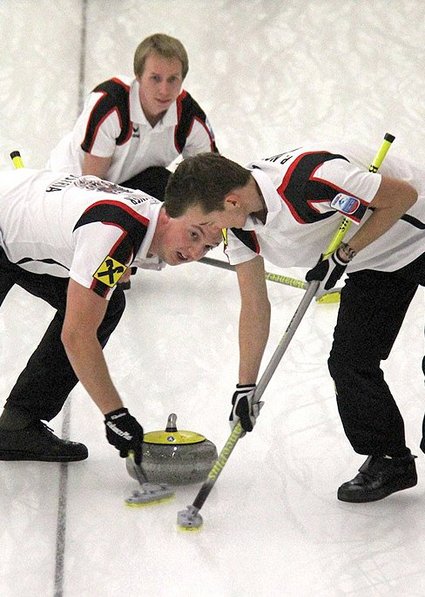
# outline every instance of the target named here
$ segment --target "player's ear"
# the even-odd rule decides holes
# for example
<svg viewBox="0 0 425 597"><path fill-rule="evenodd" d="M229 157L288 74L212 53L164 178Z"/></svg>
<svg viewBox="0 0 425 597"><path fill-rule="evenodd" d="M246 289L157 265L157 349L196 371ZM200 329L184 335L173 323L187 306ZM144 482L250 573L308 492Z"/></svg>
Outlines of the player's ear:
<svg viewBox="0 0 425 597"><path fill-rule="evenodd" d="M168 224L171 219L172 219L170 215L167 212L164 206L162 206L159 213L158 223L161 225Z"/></svg>
<svg viewBox="0 0 425 597"><path fill-rule="evenodd" d="M231 209L235 207L240 207L240 199L236 192L231 192L226 195L224 199L224 207L229 209L230 208Z"/></svg>

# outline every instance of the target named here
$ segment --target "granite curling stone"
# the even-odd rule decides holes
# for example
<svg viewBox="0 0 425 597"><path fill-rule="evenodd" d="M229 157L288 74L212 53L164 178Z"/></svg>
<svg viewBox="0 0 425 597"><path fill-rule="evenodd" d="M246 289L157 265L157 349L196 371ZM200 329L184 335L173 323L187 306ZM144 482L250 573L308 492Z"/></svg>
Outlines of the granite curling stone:
<svg viewBox="0 0 425 597"><path fill-rule="evenodd" d="M173 412L168 418L166 430L149 432L144 435L142 466L149 482L156 483L165 483L173 485L183 485L204 482L207 476L218 457L216 446L202 435L195 432L183 430L178 431L176 425L177 416ZM135 478L134 467L127 457L126 462L127 470L130 476Z"/></svg>

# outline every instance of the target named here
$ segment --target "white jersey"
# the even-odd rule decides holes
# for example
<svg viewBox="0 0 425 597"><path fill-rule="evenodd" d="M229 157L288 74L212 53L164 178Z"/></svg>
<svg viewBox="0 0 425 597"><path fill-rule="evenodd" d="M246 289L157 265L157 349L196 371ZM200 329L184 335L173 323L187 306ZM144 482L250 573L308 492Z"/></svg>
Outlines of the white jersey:
<svg viewBox="0 0 425 597"><path fill-rule="evenodd" d="M297 266L310 268L316 264L319 254L325 251L343 216L358 225L365 221L371 213L368 207L379 188L382 174L407 181L418 191L418 199L414 206L388 231L360 252L347 268L348 273L368 268L383 271L396 271L424 253L425 241L425 172L414 166L389 154L386 158L379 173L369 173L368 166L374 155L373 151L361 146L325 145L306 146L249 164L248 166L260 189L267 207L267 216L265 224L250 215L242 231L234 229L228 231L228 244L226 251L231 264L238 264L249 260L258 254L274 265L285 267ZM352 226L345 239L349 239L356 233L356 226Z"/></svg>
<svg viewBox="0 0 425 597"><path fill-rule="evenodd" d="M186 91L182 91L177 99L166 112L161 120L152 128L141 107L139 96L139 84L136 79L120 76L109 80L97 86L89 96L72 132L65 136L53 150L47 167L53 170L81 175L84 154L88 153L98 157L112 157L112 162L106 177L111 182L122 183L151 166L168 166L179 156L187 157L203 152L216 151L213 133L205 114L198 104Z"/></svg>
<svg viewBox="0 0 425 597"><path fill-rule="evenodd" d="M0 245L11 262L30 272L61 277L70 277L83 286L92 289L103 298L109 298L116 284L129 265L160 269L164 264L156 257L147 257L162 203L141 191L126 189L92 176L79 177L48 171L32 170L24 168L0 174Z"/></svg>

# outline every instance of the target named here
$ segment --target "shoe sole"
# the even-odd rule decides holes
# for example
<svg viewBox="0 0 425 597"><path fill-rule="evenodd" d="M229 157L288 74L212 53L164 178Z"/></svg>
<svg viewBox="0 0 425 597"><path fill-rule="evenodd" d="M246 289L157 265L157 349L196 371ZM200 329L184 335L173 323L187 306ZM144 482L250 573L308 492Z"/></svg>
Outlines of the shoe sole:
<svg viewBox="0 0 425 597"><path fill-rule="evenodd" d="M0 461L29 461L52 462L57 462L61 463L66 462L73 462L80 461L84 460L88 458L88 454L83 456L53 456L49 457L47 456L43 457L39 455L35 454L31 454L19 452L13 451L15 452L0 452Z"/></svg>
<svg viewBox="0 0 425 597"><path fill-rule="evenodd" d="M359 495L355 495L354 491L351 495L344 495L343 492L338 489L337 496L338 500L345 502L352 503L366 503L380 500L385 498L394 493L413 487L417 485L417 478L406 482L403 486L398 486L397 488L385 487L371 495L372 494L366 495L365 494Z"/></svg>

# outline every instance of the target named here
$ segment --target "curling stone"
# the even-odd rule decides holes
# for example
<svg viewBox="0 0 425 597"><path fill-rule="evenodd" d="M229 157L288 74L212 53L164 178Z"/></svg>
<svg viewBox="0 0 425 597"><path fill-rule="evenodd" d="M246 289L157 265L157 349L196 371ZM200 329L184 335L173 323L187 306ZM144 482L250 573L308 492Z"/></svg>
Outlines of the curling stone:
<svg viewBox="0 0 425 597"><path fill-rule="evenodd" d="M202 435L195 432L183 430L178 431L176 425L177 416L173 412L168 418L166 429L162 431L154 431L144 434L142 466L148 480L153 483L165 483L173 485L184 485L204 481L218 457L216 446ZM126 462L127 470L131 477L135 478L134 467L127 457Z"/></svg>

